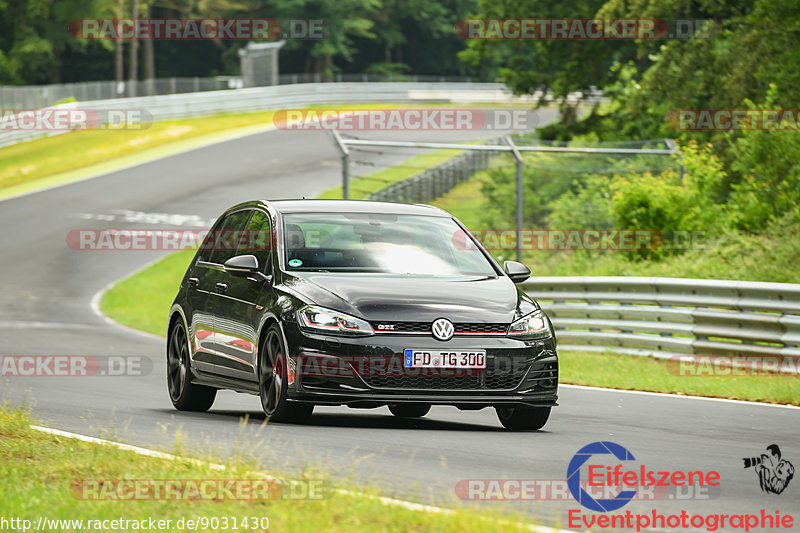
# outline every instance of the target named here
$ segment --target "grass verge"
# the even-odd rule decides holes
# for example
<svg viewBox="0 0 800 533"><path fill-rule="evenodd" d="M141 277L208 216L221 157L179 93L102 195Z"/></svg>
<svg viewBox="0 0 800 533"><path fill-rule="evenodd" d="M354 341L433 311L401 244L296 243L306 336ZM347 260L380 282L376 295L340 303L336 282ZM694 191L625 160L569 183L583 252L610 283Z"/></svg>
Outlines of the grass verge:
<svg viewBox="0 0 800 533"><path fill-rule="evenodd" d="M143 152L170 143L215 133L260 125L267 126L272 123L273 111L219 115L208 117L153 122L147 129L111 130L94 130L76 131L16 144L0 149L0 190L63 173Z"/></svg>
<svg viewBox="0 0 800 533"><path fill-rule="evenodd" d="M35 529L40 516L47 519L40 530L149 530L129 524L113 526L109 521L105 527L94 526L88 521L133 520L165 521L163 531L180 531L194 529L190 526L179 527L179 520L209 520L208 527L197 527L198 531L217 531L225 529L265 531L267 523L270 531L315 532L340 531L524 531L526 526L492 510L459 509L457 513L433 513L382 503L376 490L354 490L346 484L309 473L296 478L294 486L302 490L265 490L258 493L268 497L255 499L210 498L189 490L201 480L215 493L225 495L212 480L254 482L263 487L263 478L258 477L254 464L241 460L227 460L224 471L196 461L163 459L143 456L111 446L84 442L40 432L30 428L31 420L27 412L6 405L0 407L0 487L3 497L0 501L0 514L4 519L17 518L31 521L29 529ZM180 480L184 485L169 498L154 499L132 498L86 500L86 496L106 495L129 493L122 490L121 480L136 480L156 486L163 480ZM282 496L303 494L304 488L316 498L286 498ZM56 520L82 521L80 526L75 522L58 524ZM218 527L213 527L212 517L220 520ZM226 529L221 526L226 516L229 524ZM237 521L236 528L229 526L234 517ZM240 527L246 517L249 527ZM254 528L252 518L258 519Z"/></svg>
<svg viewBox="0 0 800 533"><path fill-rule="evenodd" d="M800 405L800 376L793 374L754 375L746 376L713 376L706 374L681 376L676 373L675 369L667 365L667 360L650 357L632 356L609 353L559 351L560 382L581 385L723 398L796 405Z"/></svg>
<svg viewBox="0 0 800 533"><path fill-rule="evenodd" d="M102 312L116 321L129 327L165 337L167 333L167 315L176 294L181 279L195 253L194 248L170 254L137 273L118 282L103 294L100 304ZM141 295L148 295L145 299Z"/></svg>

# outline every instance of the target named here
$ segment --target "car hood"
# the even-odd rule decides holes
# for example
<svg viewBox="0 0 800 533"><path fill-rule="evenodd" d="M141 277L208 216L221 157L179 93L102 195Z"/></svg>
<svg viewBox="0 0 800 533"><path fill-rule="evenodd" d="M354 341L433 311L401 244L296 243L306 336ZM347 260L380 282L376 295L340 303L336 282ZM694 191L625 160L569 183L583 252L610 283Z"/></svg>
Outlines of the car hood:
<svg viewBox="0 0 800 533"><path fill-rule="evenodd" d="M516 317L537 310L537 304L518 289L508 277L489 278L470 276L409 276L390 274L344 274L292 272L284 281L284 285L307 303L335 309L371 321L431 321L442 316L454 322L499 323L510 323Z"/></svg>

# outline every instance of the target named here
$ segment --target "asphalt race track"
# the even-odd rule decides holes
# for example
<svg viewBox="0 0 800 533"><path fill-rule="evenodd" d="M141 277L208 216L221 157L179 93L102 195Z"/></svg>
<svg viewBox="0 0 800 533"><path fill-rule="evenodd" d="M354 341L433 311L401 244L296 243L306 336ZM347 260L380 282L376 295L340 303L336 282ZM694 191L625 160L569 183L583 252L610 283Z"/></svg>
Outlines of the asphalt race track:
<svg viewBox="0 0 800 533"><path fill-rule="evenodd" d="M184 414L173 410L166 390L164 340L112 324L92 310L91 301L102 288L161 256L166 252L82 251L69 249L64 238L70 230L113 227L141 229L149 225L119 218L129 212L194 215L211 220L229 206L244 199L310 197L340 181L338 153L326 133L273 131L198 149L97 178L0 202L0 344L0 355L136 355L153 361L153 370L142 377L3 378L1 400L26 401L47 426L89 435L108 436L145 447L170 446L178 429L204 447L238 451L262 458L266 466L290 473L308 462L326 465L333 473L380 484L387 494L432 504L453 499L458 480L503 478L564 480L571 456L586 444L605 439L622 445L651 470L715 470L721 473L721 486L715 491L682 500L676 493L656 502L636 501L621 510L700 513L795 512L800 508L800 479L796 479L782 496L762 493L754 471L742 467L742 457L760 456L768 444L780 444L784 458L800 467L800 410L794 408L569 387L560 389L560 402L543 432L509 433L500 426L493 410L462 412L450 407L434 407L426 418L409 423L394 418L386 408L362 411L345 408L318 408L307 425L274 424L263 427L258 397L221 392L212 410L204 414ZM506 501L485 503L496 508L512 506L533 510L544 524L567 526L567 510L582 508L570 498L558 502ZM381 134L385 139L455 141L486 136L487 131L456 134ZM399 162L411 153L376 152L368 158L379 167ZM239 421L247 414L251 421L243 430ZM374 170L354 169L360 175Z"/></svg>

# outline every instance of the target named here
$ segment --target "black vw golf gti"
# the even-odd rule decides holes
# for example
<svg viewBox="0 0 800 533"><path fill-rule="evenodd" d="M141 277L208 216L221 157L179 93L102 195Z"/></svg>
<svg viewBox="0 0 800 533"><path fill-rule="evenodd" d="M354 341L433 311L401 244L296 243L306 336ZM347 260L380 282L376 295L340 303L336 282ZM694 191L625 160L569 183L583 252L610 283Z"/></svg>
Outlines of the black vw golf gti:
<svg viewBox="0 0 800 533"><path fill-rule="evenodd" d="M557 401L558 366L554 328L538 304L515 286L529 277L530 271L520 263L507 261L502 268L460 222L443 210L431 206L332 200L251 201L231 207L217 220L189 266L170 311L167 350L168 391L176 409L204 412L212 406L218 388L259 395L266 415L273 421L300 421L311 414L315 405L345 405L356 408L388 407L395 416L423 417L433 405L453 405L464 411L494 406L501 424L510 429L540 429Z"/></svg>

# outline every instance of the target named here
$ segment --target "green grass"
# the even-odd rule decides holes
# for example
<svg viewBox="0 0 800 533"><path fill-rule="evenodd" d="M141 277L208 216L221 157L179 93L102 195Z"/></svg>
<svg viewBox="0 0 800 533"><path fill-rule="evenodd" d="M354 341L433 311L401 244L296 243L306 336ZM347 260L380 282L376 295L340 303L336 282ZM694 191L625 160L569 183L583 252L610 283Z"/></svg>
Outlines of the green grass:
<svg viewBox="0 0 800 533"><path fill-rule="evenodd" d="M117 283L103 294L100 305L103 312L117 321L129 327L162 336L166 336L168 312L175 297L181 279L196 251L191 249L170 254L139 272Z"/></svg>
<svg viewBox="0 0 800 533"><path fill-rule="evenodd" d="M139 130L93 130L77 131L21 143L0 149L0 189L38 180L58 174L142 152L166 144L227 130L232 130L261 124L270 125L274 111L252 113L229 114L198 118L154 122L148 128Z"/></svg>
<svg viewBox="0 0 800 533"><path fill-rule="evenodd" d="M707 375L681 376L674 364L662 359L606 353L559 351L560 382L565 383L603 387L745 400L785 404L800 405L800 376L794 374L738 376L713 376Z"/></svg>
<svg viewBox="0 0 800 533"><path fill-rule="evenodd" d="M449 191L446 195L431 202L431 204L441 208L455 215L463 224L472 229L476 229L481 228L481 219L484 203L480 194L483 181L479 178L470 180L458 184Z"/></svg>
<svg viewBox="0 0 800 533"><path fill-rule="evenodd" d="M354 531L434 531L439 532L486 531L524 531L525 527L518 516L505 516L496 511L461 508L454 494L452 504L458 512L432 513L381 503L377 489L365 488L310 470L292 479L314 485L321 498L307 499L270 499L244 500L193 498L188 500L164 499L155 500L135 499L94 501L81 498L81 488L87 480L257 480L262 466L239 456L225 459L225 470L218 470L197 461L161 459L143 456L111 446L89 443L43 433L30 428L31 420L25 411L2 405L0 409L0 484L0 517L31 520L35 526L40 516L53 520L85 520L105 520L140 520L149 518L172 521L166 531L178 531L177 520L218 517L267 517L270 531L315 532ZM81 530L77 527L58 527L50 525L42 530ZM251 443L266 448L269 443ZM204 459L219 461L211 454ZM177 443L175 452L185 451ZM270 476L282 478L273 471ZM200 527L199 531L214 530Z"/></svg>

